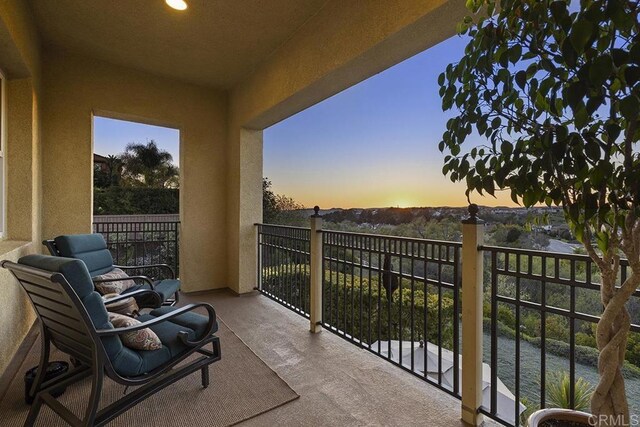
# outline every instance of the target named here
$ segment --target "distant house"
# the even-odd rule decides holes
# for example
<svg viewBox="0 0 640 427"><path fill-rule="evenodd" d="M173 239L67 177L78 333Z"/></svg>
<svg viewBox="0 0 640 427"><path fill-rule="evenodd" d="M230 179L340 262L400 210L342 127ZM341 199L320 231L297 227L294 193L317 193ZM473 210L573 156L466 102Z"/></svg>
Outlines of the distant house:
<svg viewBox="0 0 640 427"><path fill-rule="evenodd" d="M93 158L94 170L99 170L103 172L107 173L109 169L109 160L107 157L94 153Z"/></svg>

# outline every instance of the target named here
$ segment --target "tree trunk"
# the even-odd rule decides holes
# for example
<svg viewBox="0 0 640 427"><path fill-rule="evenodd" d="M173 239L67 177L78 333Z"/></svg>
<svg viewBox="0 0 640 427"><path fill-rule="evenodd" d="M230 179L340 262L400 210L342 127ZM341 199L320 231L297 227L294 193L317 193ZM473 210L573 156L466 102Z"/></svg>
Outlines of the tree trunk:
<svg viewBox="0 0 640 427"><path fill-rule="evenodd" d="M602 272L602 285L601 289L602 299L605 309L597 327L596 339L599 352L598 367L600 379L591 399L591 412L598 417L599 425L606 426L629 426L629 411L622 372L630 325L630 318L625 305L629 297L615 288L616 277L612 271ZM636 281L633 273L627 280Z"/></svg>

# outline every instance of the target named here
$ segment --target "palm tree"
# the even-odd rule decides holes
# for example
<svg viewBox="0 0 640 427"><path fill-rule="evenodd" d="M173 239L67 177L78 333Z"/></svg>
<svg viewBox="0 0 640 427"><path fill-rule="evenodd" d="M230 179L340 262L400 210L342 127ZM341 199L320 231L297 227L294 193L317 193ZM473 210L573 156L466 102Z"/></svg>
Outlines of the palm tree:
<svg viewBox="0 0 640 427"><path fill-rule="evenodd" d="M122 174L122 161L119 156L113 155L107 155L107 172L109 180L110 185L118 185Z"/></svg>
<svg viewBox="0 0 640 427"><path fill-rule="evenodd" d="M131 143L126 146L125 151L121 157L123 168L123 177L125 182L133 186L142 186L156 188L172 188L177 187L178 168L172 164L173 157L169 152L159 149L155 141L152 140L145 144L139 143Z"/></svg>

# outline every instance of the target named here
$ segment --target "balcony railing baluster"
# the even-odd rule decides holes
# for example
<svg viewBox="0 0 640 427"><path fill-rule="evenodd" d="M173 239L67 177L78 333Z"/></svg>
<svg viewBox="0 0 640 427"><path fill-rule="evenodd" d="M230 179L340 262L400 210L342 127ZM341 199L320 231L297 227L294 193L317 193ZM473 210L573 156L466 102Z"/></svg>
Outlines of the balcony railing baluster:
<svg viewBox="0 0 640 427"><path fill-rule="evenodd" d="M113 257L116 264L123 265L166 264L172 267L175 272L179 275L179 231L180 221L114 222L93 222L93 232L102 234Z"/></svg>

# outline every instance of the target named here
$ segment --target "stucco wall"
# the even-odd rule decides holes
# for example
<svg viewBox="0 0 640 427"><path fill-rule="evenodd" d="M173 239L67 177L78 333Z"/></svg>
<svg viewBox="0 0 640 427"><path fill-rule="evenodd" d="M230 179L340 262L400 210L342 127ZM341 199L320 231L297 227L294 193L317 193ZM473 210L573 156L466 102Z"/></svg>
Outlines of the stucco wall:
<svg viewBox="0 0 640 427"><path fill-rule="evenodd" d="M21 0L0 1L0 67L10 73L7 94L10 99L7 154L8 202L8 241L0 242L0 259L16 259L21 255L41 250L40 240L65 233L90 232L92 211L92 113L181 129L181 267L184 291L193 291L227 287L241 293L250 291L255 284L255 223L262 219L262 129L320 101L452 35L454 23L464 14L464 2L457 0L373 0L365 2L330 1L242 83L235 87L229 94L58 51L41 52L38 37L27 3ZM21 290L5 271L0 270L0 365L1 373L35 319Z"/></svg>
<svg viewBox="0 0 640 427"><path fill-rule="evenodd" d="M261 138L256 138L257 132L282 120L452 36L455 32L455 25L466 13L464 2L459 0L374 0L365 2L330 1L291 38L245 81L233 89L230 95L229 160L230 165L228 214L229 222L229 280L232 287L241 293L250 291L255 284L255 251L249 249L255 240L254 224L262 219L260 176L255 173L256 168L262 170L262 158L255 153L262 150ZM254 132L242 131L254 128Z"/></svg>
<svg viewBox="0 0 640 427"><path fill-rule="evenodd" d="M184 290L190 292L227 286L226 277L226 143L226 95L216 91L81 57L58 52L48 52L43 58L43 205L43 237L48 238L61 234L90 232L92 216L92 113L117 118L173 127L180 129L180 161L181 181L180 204L181 218L180 267Z"/></svg>
<svg viewBox="0 0 640 427"><path fill-rule="evenodd" d="M17 261L20 257L40 250L40 211L41 185L39 172L41 148L39 138L40 54L38 35L25 1L19 0L5 0L0 3L0 43L2 50L0 57L0 67L6 75L5 89L6 143L4 148L6 177L5 187L7 204L6 215L5 237L0 243L0 260ZM0 374L3 372L35 320L35 315L24 292L7 270L0 269Z"/></svg>

